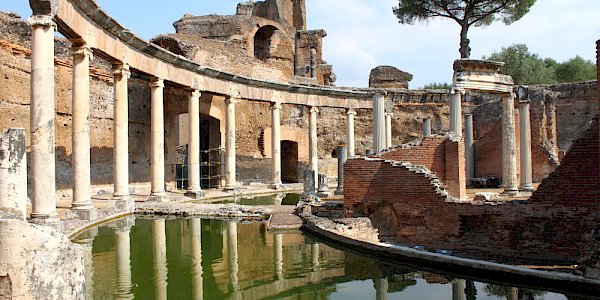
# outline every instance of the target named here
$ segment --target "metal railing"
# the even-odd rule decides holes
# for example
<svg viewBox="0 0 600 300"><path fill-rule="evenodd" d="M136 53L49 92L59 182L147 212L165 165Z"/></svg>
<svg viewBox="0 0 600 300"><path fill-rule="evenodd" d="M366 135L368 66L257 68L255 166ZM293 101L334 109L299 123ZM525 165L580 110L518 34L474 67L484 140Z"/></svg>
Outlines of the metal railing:
<svg viewBox="0 0 600 300"><path fill-rule="evenodd" d="M224 163L223 162L225 148L213 148L212 149L202 150L200 152L200 184L202 188L220 188L222 185ZM175 167L176 173L176 187L180 190L186 190L188 187L188 159L187 150L186 148L182 161L178 162Z"/></svg>

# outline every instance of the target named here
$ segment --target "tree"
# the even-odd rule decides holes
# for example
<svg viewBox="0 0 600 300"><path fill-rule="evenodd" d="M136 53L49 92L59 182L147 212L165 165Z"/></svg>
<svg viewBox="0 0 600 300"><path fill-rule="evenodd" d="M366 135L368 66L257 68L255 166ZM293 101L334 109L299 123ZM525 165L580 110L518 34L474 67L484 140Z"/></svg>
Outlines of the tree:
<svg viewBox="0 0 600 300"><path fill-rule="evenodd" d="M432 82L434 83L430 83L423 86L422 89L433 89L431 90L440 89L444 89L449 90L452 88L451 84L443 82L437 83L439 82Z"/></svg>
<svg viewBox="0 0 600 300"><path fill-rule="evenodd" d="M489 25L500 18L507 25L512 23L522 18L530 9L530 8L537 0L399 0L399 5L393 8L394 13L398 19L399 23L412 25L417 21L427 21L433 18L439 17L452 19L461 26L460 39L460 52L461 58L469 58L470 54L469 40L467 37L470 26L481 27Z"/></svg>
<svg viewBox="0 0 600 300"><path fill-rule="evenodd" d="M559 82L572 82L581 81L592 80L596 78L596 65L592 61L583 59L579 56L578 56L560 64L556 68L556 77Z"/></svg>
<svg viewBox="0 0 600 300"><path fill-rule="evenodd" d="M506 48L503 47L499 52L494 52L489 56L484 56L483 59L502 62L506 63L502 69L502 73L506 74L511 76L516 84L526 85L531 84L549 84L556 83L555 69L557 65L556 61L549 59L542 59L537 54L529 52L528 47L524 44L516 44Z"/></svg>

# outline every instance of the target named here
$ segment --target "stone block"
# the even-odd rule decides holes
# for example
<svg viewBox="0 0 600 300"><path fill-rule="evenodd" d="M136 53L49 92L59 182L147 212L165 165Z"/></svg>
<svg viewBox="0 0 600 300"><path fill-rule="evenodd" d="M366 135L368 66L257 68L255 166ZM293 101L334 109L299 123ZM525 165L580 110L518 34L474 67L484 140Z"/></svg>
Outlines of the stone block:
<svg viewBox="0 0 600 300"><path fill-rule="evenodd" d="M25 129L9 129L6 133L0 136L0 208L12 209L21 212L21 220L25 219L27 196L27 169Z"/></svg>
<svg viewBox="0 0 600 300"><path fill-rule="evenodd" d="M479 192L475 194L474 201L479 201L488 202L497 201L500 197L498 193L486 192Z"/></svg>

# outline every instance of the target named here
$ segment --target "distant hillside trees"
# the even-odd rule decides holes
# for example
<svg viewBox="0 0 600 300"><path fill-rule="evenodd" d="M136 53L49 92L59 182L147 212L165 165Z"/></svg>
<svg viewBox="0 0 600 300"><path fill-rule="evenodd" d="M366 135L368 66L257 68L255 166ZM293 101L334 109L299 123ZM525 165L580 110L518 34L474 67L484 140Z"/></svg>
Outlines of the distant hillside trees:
<svg viewBox="0 0 600 300"><path fill-rule="evenodd" d="M484 56L483 59L488 60L505 62L505 65L501 72L511 76L516 84L526 85L531 84L549 84L571 82L583 81L596 79L596 65L592 61L583 59L580 55L563 62L558 62L551 58L541 58L537 53L531 53L525 44L515 44L494 52L488 56Z"/></svg>

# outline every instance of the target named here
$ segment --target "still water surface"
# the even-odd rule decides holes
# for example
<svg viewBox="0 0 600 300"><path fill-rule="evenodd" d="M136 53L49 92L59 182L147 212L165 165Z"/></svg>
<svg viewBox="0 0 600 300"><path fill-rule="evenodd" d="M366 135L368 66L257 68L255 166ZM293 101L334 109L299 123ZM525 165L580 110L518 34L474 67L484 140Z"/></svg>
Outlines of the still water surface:
<svg viewBox="0 0 600 300"><path fill-rule="evenodd" d="M228 221L195 218L181 219L148 219L129 217L95 228L74 240L86 247L86 279L88 299L314 299L536 299L556 300L567 299L563 294L513 288L447 277L389 264L331 247L308 235L300 232L286 233L267 232L265 223L253 223L245 224Z"/></svg>

